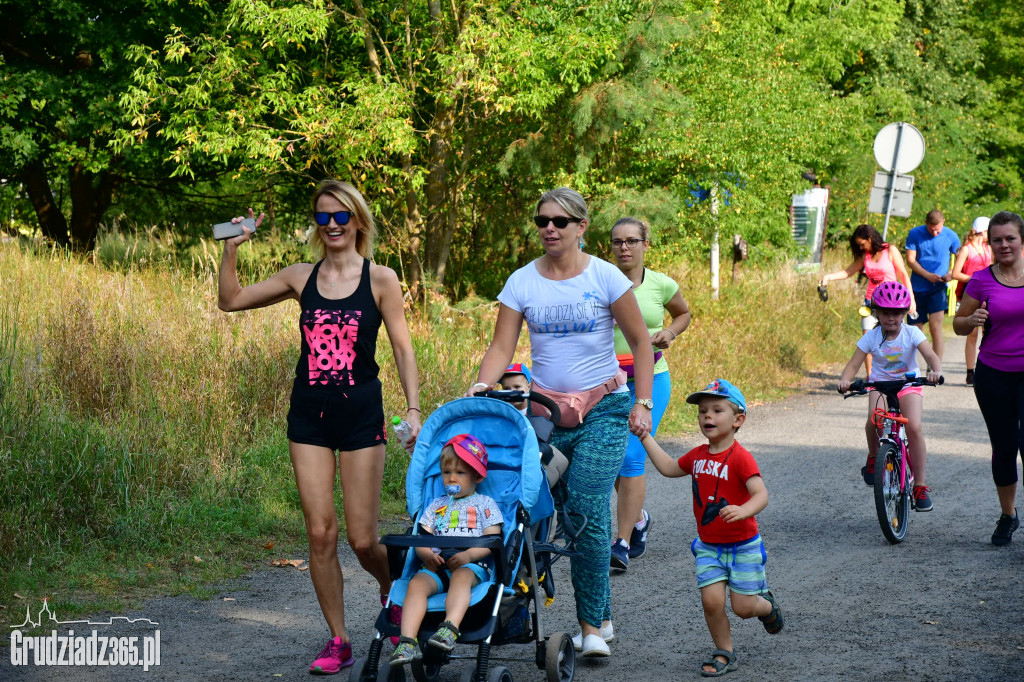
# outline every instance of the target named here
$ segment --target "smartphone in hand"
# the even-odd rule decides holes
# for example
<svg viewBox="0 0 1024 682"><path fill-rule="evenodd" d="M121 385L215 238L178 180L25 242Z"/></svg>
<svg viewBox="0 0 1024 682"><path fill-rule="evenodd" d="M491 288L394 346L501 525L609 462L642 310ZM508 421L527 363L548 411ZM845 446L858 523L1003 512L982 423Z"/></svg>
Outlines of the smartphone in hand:
<svg viewBox="0 0 1024 682"><path fill-rule="evenodd" d="M256 231L255 218L250 217L244 219L238 223L234 223L229 221L213 225L214 240L223 240L238 236L243 234L243 225L252 231Z"/></svg>

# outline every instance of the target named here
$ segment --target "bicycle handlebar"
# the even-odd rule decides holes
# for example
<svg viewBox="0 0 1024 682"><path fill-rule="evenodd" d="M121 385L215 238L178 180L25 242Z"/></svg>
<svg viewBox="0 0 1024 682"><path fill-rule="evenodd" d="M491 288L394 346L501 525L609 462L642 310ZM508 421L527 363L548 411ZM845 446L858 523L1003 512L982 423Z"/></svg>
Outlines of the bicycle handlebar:
<svg viewBox="0 0 1024 682"><path fill-rule="evenodd" d="M881 381L871 382L863 379L855 381L850 385L848 392L844 399L855 396L868 394L868 388L874 388L882 392L901 389L907 386L936 386L944 383L944 376L940 376L938 382L929 382L926 377L908 377L901 380Z"/></svg>

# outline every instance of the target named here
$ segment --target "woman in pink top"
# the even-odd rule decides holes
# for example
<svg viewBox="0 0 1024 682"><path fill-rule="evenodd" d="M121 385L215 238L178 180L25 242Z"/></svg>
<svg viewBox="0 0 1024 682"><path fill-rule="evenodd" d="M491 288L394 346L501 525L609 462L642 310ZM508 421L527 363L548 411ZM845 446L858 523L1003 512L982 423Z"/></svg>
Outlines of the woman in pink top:
<svg viewBox="0 0 1024 682"><path fill-rule="evenodd" d="M861 224L854 231L850 238L850 246L854 260L845 269L832 272L823 276L819 284L824 287L828 282L845 279L859 272L863 272L868 280L863 306L870 310L871 306L870 301L876 287L884 281L898 281L911 290L910 279L898 248L884 242L881 235L871 225ZM863 334L878 325L875 316L867 315L862 317L861 325ZM869 375L871 370L871 355L865 359L865 370ZM916 309L912 300L910 315L915 315Z"/></svg>
<svg viewBox="0 0 1024 682"><path fill-rule="evenodd" d="M971 231L966 237L963 245L957 255L953 269L953 276L958 282L955 293L958 306L961 301L967 283L974 273L987 267L992 264L992 253L987 241L989 218L985 217L978 217L973 222ZM978 329L974 328L967 337L965 346L966 374L966 384L973 386L977 351Z"/></svg>
<svg viewBox="0 0 1024 682"><path fill-rule="evenodd" d="M1024 245L1024 220L1016 213L1002 211L990 218L989 237L994 264L976 273L969 281L953 322L954 333L964 336L980 326L985 328L977 362L974 391L990 437L993 478L1002 512L991 539L992 544L999 546L1008 544L1019 525L1015 505L1018 476L1017 459L1024 450Z"/></svg>

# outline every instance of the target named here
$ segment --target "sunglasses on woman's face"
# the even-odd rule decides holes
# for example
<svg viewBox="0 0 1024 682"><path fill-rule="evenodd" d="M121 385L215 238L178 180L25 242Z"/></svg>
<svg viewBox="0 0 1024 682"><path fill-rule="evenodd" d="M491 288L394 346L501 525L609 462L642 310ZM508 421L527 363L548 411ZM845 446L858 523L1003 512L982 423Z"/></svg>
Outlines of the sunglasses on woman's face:
<svg viewBox="0 0 1024 682"><path fill-rule="evenodd" d="M563 229L567 227L571 223L577 223L581 221L572 218L561 216L550 217L541 215L535 215L533 219L538 228L544 228L548 226L549 222L554 224L556 228Z"/></svg>
<svg viewBox="0 0 1024 682"><path fill-rule="evenodd" d="M326 212L320 212L318 211L313 213L314 220L318 226L327 226L329 223L332 217L337 225L345 225L349 223L352 214L350 211Z"/></svg>

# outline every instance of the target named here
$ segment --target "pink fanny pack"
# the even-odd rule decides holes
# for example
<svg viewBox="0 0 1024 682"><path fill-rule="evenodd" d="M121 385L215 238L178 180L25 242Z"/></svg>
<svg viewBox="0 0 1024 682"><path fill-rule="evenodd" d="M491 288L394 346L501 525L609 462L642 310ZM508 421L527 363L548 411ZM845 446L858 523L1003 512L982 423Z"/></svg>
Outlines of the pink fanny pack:
<svg viewBox="0 0 1024 682"><path fill-rule="evenodd" d="M561 414L558 426L565 428L572 428L582 423L586 415L602 398L626 383L626 372L620 369L615 376L604 383L582 392L567 393L544 389L534 385L532 390L546 396L558 405Z"/></svg>

